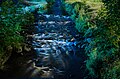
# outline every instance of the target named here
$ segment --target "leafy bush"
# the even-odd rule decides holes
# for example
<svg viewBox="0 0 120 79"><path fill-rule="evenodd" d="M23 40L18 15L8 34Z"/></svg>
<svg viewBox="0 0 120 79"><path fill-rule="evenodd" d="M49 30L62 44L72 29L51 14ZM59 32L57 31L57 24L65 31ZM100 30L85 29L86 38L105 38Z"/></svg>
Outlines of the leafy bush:
<svg viewBox="0 0 120 79"><path fill-rule="evenodd" d="M119 49L120 36L119 31L120 24L118 23L120 23L120 19L118 18L120 14L117 13L119 13L118 10L116 14L116 8L115 10L113 9L115 7L120 4L118 4L116 5L116 1L115 4L115 5L112 3L114 3L114 1L110 0L107 2L109 3L105 3L105 8L107 9L103 9L96 18L95 21L96 29L94 29L92 36L94 36L94 38L92 42L88 44L90 45L85 48L91 48L89 49L88 49L90 53L89 55L89 59L88 59L86 64L88 69L89 69L90 72L92 72L92 75L98 77L96 78L107 79L119 79L120 77L118 72L120 72L119 67L120 69L119 64L118 66L120 60L118 59L120 58ZM96 59L93 58L91 54L96 55ZM94 53L93 49L96 49L96 53ZM112 13L110 10L112 9ZM113 63L117 62L116 63L116 64ZM115 6L113 7L113 6L114 5ZM116 16L117 14L117 18ZM110 4L109 2L110 1Z"/></svg>
<svg viewBox="0 0 120 79"><path fill-rule="evenodd" d="M103 0L104 6L97 14L93 12L92 11L93 15L92 16L91 11L89 14L89 9L87 9L87 10L82 7L82 11L81 8L80 10L78 5L75 6L77 7L73 7L70 5L68 6L67 4L67 9L65 9L69 12L67 13L72 12L70 14L75 21L76 25L76 28L82 33L85 38L84 43L86 54L88 55L88 59L86 61L86 66L88 70L89 70L91 75L95 78L108 79L119 79L120 77L120 73L119 75L120 69L119 63L120 61L120 47L119 49L120 43L120 30L119 32L120 26L120 7L119 5L120 1L118 0Z"/></svg>
<svg viewBox="0 0 120 79"><path fill-rule="evenodd" d="M48 11L46 12L50 14L52 13L53 4L55 3L55 0L46 0L48 4L47 7Z"/></svg>
<svg viewBox="0 0 120 79"><path fill-rule="evenodd" d="M108 64L111 65L107 68L105 70L101 75L102 77L102 79L119 79L120 77L120 60L118 59L116 59L112 64Z"/></svg>
<svg viewBox="0 0 120 79"><path fill-rule="evenodd" d="M20 34L21 30L22 31L24 30L20 28L23 26L25 26L33 22L33 18L32 14L28 13L24 14L23 15L22 10L20 6L16 6L12 1L12 0L11 1L7 0L7 1L2 2L1 7L1 13L0 18L1 16L0 23L0 47L1 47L0 50L0 67L5 63L11 54L12 50L13 47L17 49L20 49L18 48L22 45L21 44L24 40L24 39Z"/></svg>
<svg viewBox="0 0 120 79"><path fill-rule="evenodd" d="M64 3L64 0L58 0L60 1L54 0L46 0L47 4L48 2L47 7L47 13L50 14L54 14L54 9L55 9L56 12L56 9L55 8L58 7L59 7L60 10L63 15L67 15L66 14ZM60 3L57 3L58 2Z"/></svg>

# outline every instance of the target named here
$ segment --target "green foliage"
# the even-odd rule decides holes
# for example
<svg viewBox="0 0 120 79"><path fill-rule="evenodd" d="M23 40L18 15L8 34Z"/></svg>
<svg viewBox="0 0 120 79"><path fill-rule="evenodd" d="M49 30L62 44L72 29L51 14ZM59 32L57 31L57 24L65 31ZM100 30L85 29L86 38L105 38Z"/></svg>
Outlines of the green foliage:
<svg viewBox="0 0 120 79"><path fill-rule="evenodd" d="M86 47L87 51L89 50L89 59L88 59L86 64L89 71L92 72L92 75L102 79L119 79L120 77L118 72L120 72L119 65L118 65L120 60L119 57L120 59L119 49L120 35L119 31L120 25L120 19L118 18L120 14L119 13L119 9L116 13L116 9L113 8L120 4L116 4L114 5L114 1L111 0L111 2L109 3L105 2L105 8L103 8L96 18L95 21L96 29L94 29L92 36L94 36L93 41L87 46ZM91 56L94 55L96 55L97 52L97 59L95 59ZM94 49L97 48L96 53L94 54L93 48ZM117 64L114 64L114 62L116 62L117 60ZM112 13L111 11L112 9ZM90 49L88 49L89 47ZM101 61L101 65L100 63ZM108 1L109 2L110 0Z"/></svg>
<svg viewBox="0 0 120 79"><path fill-rule="evenodd" d="M38 13L44 14L42 13L47 13L47 9L48 11L47 6L45 3L45 5L41 5L38 9Z"/></svg>
<svg viewBox="0 0 120 79"><path fill-rule="evenodd" d="M118 59L117 59L111 64L109 64L109 68L106 68L104 72L102 73L101 74L102 78L105 79L120 79L120 60Z"/></svg>
<svg viewBox="0 0 120 79"><path fill-rule="evenodd" d="M74 16L73 18L75 19L78 18L79 14L84 14L82 13L86 12L89 7L89 6L81 2L76 2L71 4L67 3L65 4L66 10L67 11L69 15Z"/></svg>
<svg viewBox="0 0 120 79"><path fill-rule="evenodd" d="M46 0L48 4L47 5L47 9L49 10L46 12L51 14L52 12L53 5L55 2L55 0Z"/></svg>
<svg viewBox="0 0 120 79"><path fill-rule="evenodd" d="M88 59L86 61L86 66L89 71L90 71L90 75L92 75L92 77L104 79L119 79L120 77L120 58L120 47L119 49L120 43L120 9L120 5L119 7L120 1L118 0L103 0L104 4L104 8L103 6L100 11L97 13L89 9L90 8L92 7L88 6L87 8L85 7L80 2L79 5L75 3L74 7L72 2L72 4L66 4L66 10L76 23L76 27L80 33L82 33L85 38L86 38L84 41L85 44L83 44L85 47L86 54L88 55ZM83 6L81 8L80 5Z"/></svg>
<svg viewBox="0 0 120 79"><path fill-rule="evenodd" d="M1 5L1 9L0 16L1 17L0 22L0 48L1 46L0 51L0 66L1 66L6 62L9 57L11 53L11 51L14 46L14 48L18 48L22 45L21 44L24 40L22 36L20 34L21 30L22 31L24 30L20 28L23 26L25 26L33 22L33 18L32 14L28 13L24 14L22 12L21 6L16 6L12 1L12 0L11 1L7 0L8 1L4 1Z"/></svg>
<svg viewBox="0 0 120 79"><path fill-rule="evenodd" d="M54 5L55 1L58 1L56 0L46 0L47 4L48 2L47 7L47 12L48 14L52 14L53 12L53 8L57 7L55 6ZM63 15L67 15L66 14L64 3L64 0L61 0L62 4L62 6L60 6L60 10L61 9Z"/></svg>
<svg viewBox="0 0 120 79"><path fill-rule="evenodd" d="M76 26L75 26L78 30L78 31L82 33L83 31L84 33L87 27L88 29L88 26L86 26L90 23L87 22L87 20L89 17L88 13L90 12L88 10L90 6L85 4L86 3L78 2L74 2L76 3L68 4L67 2L66 6L65 4L66 10L71 17L75 22Z"/></svg>

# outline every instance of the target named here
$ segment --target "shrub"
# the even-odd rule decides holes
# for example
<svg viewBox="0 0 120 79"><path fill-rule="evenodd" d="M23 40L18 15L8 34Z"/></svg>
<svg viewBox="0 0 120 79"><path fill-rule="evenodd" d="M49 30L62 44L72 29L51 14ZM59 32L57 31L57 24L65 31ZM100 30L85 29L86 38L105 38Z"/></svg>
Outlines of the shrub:
<svg viewBox="0 0 120 79"><path fill-rule="evenodd" d="M1 47L0 50L0 67L5 63L10 56L12 51L12 47L13 48L19 49L21 47L21 43L25 40L24 39L20 34L21 30L22 31L24 30L20 28L23 26L25 26L33 22L33 17L31 13L27 13L25 14L21 13L23 12L20 6L16 6L12 1L7 0L3 2L2 1L1 8L1 13L0 18L1 16L0 23L0 47ZM31 16L32 17L28 17L29 16ZM31 20L29 19L31 18Z"/></svg>
<svg viewBox="0 0 120 79"><path fill-rule="evenodd" d="M118 28L119 30L120 24L119 24L120 19L118 18L120 14L119 13L118 6L117 8L119 1L116 3L117 0L115 0L115 2L112 0L108 0L110 1L102 1L105 3L105 7L98 15L95 20L96 21L95 26L96 24L96 29L95 29L93 34L94 38L92 42L88 44L90 45L85 48L89 48L89 46L91 46L93 47L89 49L90 51L89 59L88 59L86 64L88 69L89 69L90 72L93 72L92 76L94 74L97 78L106 79L119 79L119 77L120 77L118 72L120 72L119 68L119 64L118 66L120 60L119 59L120 56L119 51L119 45L120 39L119 41L120 36L119 32ZM92 55L93 53L93 49L96 48L97 48L96 52L98 57L96 58L98 59L93 60L91 53ZM118 64L113 64L116 62L114 61L118 61L116 63ZM102 62L101 64L99 63ZM96 70L97 68L97 72ZM115 8L117 9L114 9Z"/></svg>
<svg viewBox="0 0 120 79"><path fill-rule="evenodd" d="M104 5L98 13L93 12L95 11L89 12L89 6L86 10L84 7L80 8L79 9L79 5L73 6L70 4L66 4L66 10L76 23L76 27L80 33L82 33L85 38L84 41L83 45L85 48L86 54L88 55L88 59L86 61L86 66L93 78L108 79L118 79L120 78L119 74L120 70L119 64L120 60L120 52L119 54L120 48L119 49L120 43L120 30L119 32L120 26L120 7L119 5L120 1L118 0L103 0ZM92 12L93 14L93 15L91 14Z"/></svg>
<svg viewBox="0 0 120 79"><path fill-rule="evenodd" d="M55 2L55 0L46 0L48 4L47 7L47 11L48 9L47 13L51 14L52 13L53 5Z"/></svg>

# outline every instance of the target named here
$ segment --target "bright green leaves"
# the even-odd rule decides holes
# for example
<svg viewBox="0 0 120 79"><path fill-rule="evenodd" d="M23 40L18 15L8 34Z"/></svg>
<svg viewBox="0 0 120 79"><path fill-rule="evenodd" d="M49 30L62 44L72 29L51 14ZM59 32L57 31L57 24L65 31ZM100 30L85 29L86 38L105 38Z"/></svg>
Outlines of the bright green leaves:
<svg viewBox="0 0 120 79"><path fill-rule="evenodd" d="M21 23L16 23L14 29L15 31L16 29L16 33L17 32L21 31L20 24Z"/></svg>
<svg viewBox="0 0 120 79"><path fill-rule="evenodd" d="M85 28L87 23L86 20L88 18L82 15L80 13L77 19L76 17L76 28L77 28L79 32L84 32L85 30Z"/></svg>

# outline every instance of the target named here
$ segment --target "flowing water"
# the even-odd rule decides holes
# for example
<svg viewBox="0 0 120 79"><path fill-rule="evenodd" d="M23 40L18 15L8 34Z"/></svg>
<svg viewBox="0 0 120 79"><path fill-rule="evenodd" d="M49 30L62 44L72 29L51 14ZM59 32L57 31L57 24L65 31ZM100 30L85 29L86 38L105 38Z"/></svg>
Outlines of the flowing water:
<svg viewBox="0 0 120 79"><path fill-rule="evenodd" d="M62 7L61 9L62 5L62 1L60 0L55 0L55 2L53 8L53 14L56 15L62 15L62 10L61 12Z"/></svg>
<svg viewBox="0 0 120 79"><path fill-rule="evenodd" d="M74 22L71 20L69 16L63 16L60 8L62 3L61 0L56 0L55 5L54 3L53 13L55 13L50 15L44 14L36 14L36 19L34 25L34 29L29 30L30 34L26 36L28 40L27 42L32 45L33 50L34 49L36 56L36 57L31 60L28 61L23 69L23 73L22 73L24 76L25 77L36 79L75 79L83 79L86 75L85 66L85 62L84 62L86 58L84 52L83 48L80 45L82 41L78 41L82 38L77 31L74 26L75 26Z"/></svg>
<svg viewBox="0 0 120 79"><path fill-rule="evenodd" d="M85 75L85 71L83 71L85 67L85 64L84 59L85 61L84 53L83 49L78 46L80 42L78 42L77 37L78 39L79 35L77 31L74 27L74 23L73 22L70 18L71 17L66 16L54 15L39 15L37 16L38 20L35 23L35 31L31 34L33 35L29 35L26 37L31 38L32 36L32 45L36 53L37 57L32 60L34 61L30 61L27 63L32 63L32 66L28 67L25 74L26 76L29 72L29 75L27 76L34 77L45 78L62 79L83 79L83 78ZM33 72L30 72L31 71Z"/></svg>
<svg viewBox="0 0 120 79"><path fill-rule="evenodd" d="M37 19L34 25L35 25L35 31L31 34L33 35L28 35L28 39L29 37L33 39L31 43L35 51L37 56L33 60L28 62L28 63L32 63L32 67L31 64L27 69L25 75L32 77L46 78L61 79L82 79L84 78L86 74L85 69L85 61L84 63L85 57L84 50L78 46L80 43L77 39L81 37L80 36L76 29L74 28L75 24L74 23L70 18L69 16L63 16L61 10L62 3L61 0L56 0L55 5L54 3L53 14L51 15L44 15L46 14L40 15L42 14L38 15L37 13L36 17ZM31 71L33 72L30 72ZM29 75L28 74L29 72Z"/></svg>

